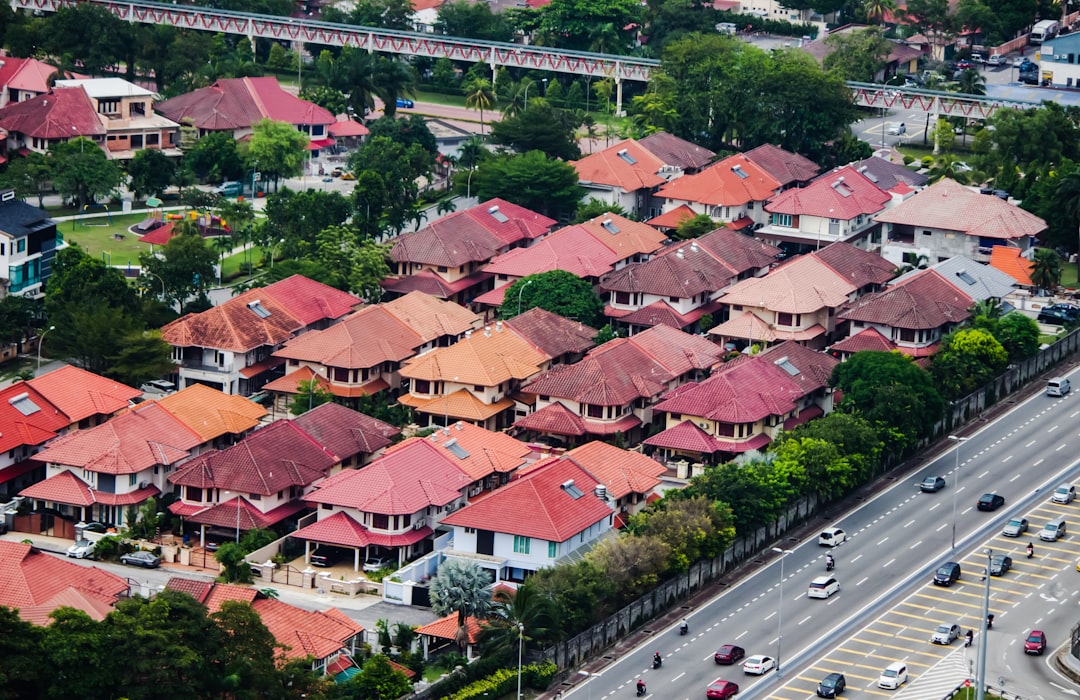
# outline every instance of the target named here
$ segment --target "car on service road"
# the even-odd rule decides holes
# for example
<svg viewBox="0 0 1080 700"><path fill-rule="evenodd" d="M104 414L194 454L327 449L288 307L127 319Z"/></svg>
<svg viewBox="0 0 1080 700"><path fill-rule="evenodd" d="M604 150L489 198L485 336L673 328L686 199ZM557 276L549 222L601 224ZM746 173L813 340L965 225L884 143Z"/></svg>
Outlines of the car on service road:
<svg viewBox="0 0 1080 700"><path fill-rule="evenodd" d="M151 552L144 550L140 550L120 556L120 562L124 564L143 567L144 568L155 568L159 567L162 560Z"/></svg>
<svg viewBox="0 0 1080 700"><path fill-rule="evenodd" d="M935 585L939 585L948 587L961 578L961 570L960 565L956 562L947 562L936 570L933 581Z"/></svg>
<svg viewBox="0 0 1080 700"><path fill-rule="evenodd" d="M1004 555L994 555L990 564L990 574L993 576L1003 576L1011 569L1012 563L1011 557Z"/></svg>
<svg viewBox="0 0 1080 700"><path fill-rule="evenodd" d="M715 679L707 688L706 697L711 700L727 700L739 692L739 687L736 683L722 679Z"/></svg>
<svg viewBox="0 0 1080 700"><path fill-rule="evenodd" d="M1024 647L1025 654L1042 655L1047 647L1047 643L1045 633L1039 630L1034 630L1029 633L1025 640Z"/></svg>
<svg viewBox="0 0 1080 700"><path fill-rule="evenodd" d="M741 647L735 645L727 644L720 647L714 654L714 660L717 665L729 665L734 664L745 657L745 650Z"/></svg>
<svg viewBox="0 0 1080 700"><path fill-rule="evenodd" d="M743 665L743 670L745 674L752 675L762 675L775 668L775 662L773 658L765 655L756 654L747 658Z"/></svg>
<svg viewBox="0 0 1080 700"><path fill-rule="evenodd" d="M1076 490L1074 485L1070 484L1063 484L1056 488L1052 497L1052 502L1060 504L1069 504L1076 498Z"/></svg>
<svg viewBox="0 0 1080 700"><path fill-rule="evenodd" d="M950 645L955 640L959 638L960 634L960 629L958 624L941 623L935 630L930 641L934 644Z"/></svg>
<svg viewBox="0 0 1080 700"><path fill-rule="evenodd" d="M819 683L816 691L817 697L828 698L834 698L846 689L846 679L844 675L840 673L830 673Z"/></svg>
<svg viewBox="0 0 1080 700"><path fill-rule="evenodd" d="M1017 517L1009 520L1009 521L1003 529L1002 534L1007 537L1017 537L1029 530L1029 521L1025 518L1021 517Z"/></svg>
<svg viewBox="0 0 1080 700"><path fill-rule="evenodd" d="M879 688L894 690L900 688L908 679L908 672L906 663L898 661L891 664L884 669L879 677L878 684Z"/></svg>
<svg viewBox="0 0 1080 700"><path fill-rule="evenodd" d="M945 488L946 483L944 478L940 476L928 475L919 484L920 489L922 492L933 493Z"/></svg>
<svg viewBox="0 0 1080 700"><path fill-rule="evenodd" d="M992 493L987 493L980 497L977 504L977 509L981 511L994 511L1005 504L1005 499L999 494L991 492Z"/></svg>
<svg viewBox="0 0 1080 700"><path fill-rule="evenodd" d="M91 541L83 539L84 540L78 540L66 550L66 556L79 559L88 558L93 558L95 543Z"/></svg>

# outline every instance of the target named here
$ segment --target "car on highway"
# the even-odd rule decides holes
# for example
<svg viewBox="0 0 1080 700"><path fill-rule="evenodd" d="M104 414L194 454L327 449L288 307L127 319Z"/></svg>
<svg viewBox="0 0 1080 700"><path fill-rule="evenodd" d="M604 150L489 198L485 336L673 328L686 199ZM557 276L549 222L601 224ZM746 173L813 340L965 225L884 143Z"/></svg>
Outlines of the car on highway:
<svg viewBox="0 0 1080 700"><path fill-rule="evenodd" d="M1076 490L1074 485L1070 484L1063 484L1056 489L1052 497L1052 502L1060 504L1069 504L1076 498Z"/></svg>
<svg viewBox="0 0 1080 700"><path fill-rule="evenodd" d="M1005 504L1005 499L997 493L991 492L992 493L987 493L980 497L977 504L977 509L981 511L994 511Z"/></svg>
<svg viewBox="0 0 1080 700"><path fill-rule="evenodd" d="M908 672L906 664L901 661L890 663L884 670L879 677L877 684L879 688L895 690L908 681Z"/></svg>
<svg viewBox="0 0 1080 700"><path fill-rule="evenodd" d="M1046 649L1047 643L1045 633L1039 630L1032 630L1025 639L1024 648L1025 654L1042 655Z"/></svg>
<svg viewBox="0 0 1080 700"><path fill-rule="evenodd" d="M833 576L816 576L810 583L807 594L809 598L821 598L828 599L833 593L838 593L840 589L838 581Z"/></svg>
<svg viewBox="0 0 1080 700"><path fill-rule="evenodd" d="M143 567L144 568L155 568L159 567L162 560L151 552L144 550L140 550L120 556L120 562L124 564Z"/></svg>
<svg viewBox="0 0 1080 700"><path fill-rule="evenodd" d="M726 700L738 693L739 687L736 683L719 678L710 683L705 694L708 699L722 700Z"/></svg>
<svg viewBox="0 0 1080 700"><path fill-rule="evenodd" d="M845 531L837 527L830 527L825 529L819 534L818 541L819 546L825 546L834 547L846 541L847 537Z"/></svg>
<svg viewBox="0 0 1080 700"><path fill-rule="evenodd" d="M961 577L961 570L960 565L956 562L948 562L938 568L935 573L933 581L935 585L950 586Z"/></svg>
<svg viewBox="0 0 1080 700"><path fill-rule="evenodd" d="M1039 539L1048 542L1055 542L1066 535L1067 526L1064 519L1054 519L1046 524L1039 533Z"/></svg>
<svg viewBox="0 0 1080 700"><path fill-rule="evenodd" d="M67 549L66 556L79 559L88 558L92 558L95 545L92 541L83 539L77 541Z"/></svg>
<svg viewBox="0 0 1080 700"><path fill-rule="evenodd" d="M949 645L960 636L960 628L958 624L941 623L935 630L931 638L931 643L936 644Z"/></svg>
<svg viewBox="0 0 1080 700"><path fill-rule="evenodd" d="M411 99L403 98L396 98L396 107L399 108L411 109L414 108L414 103Z"/></svg>
<svg viewBox="0 0 1080 700"><path fill-rule="evenodd" d="M765 655L756 654L747 658L743 665L743 670L745 674L752 675L762 675L775 668L775 662L773 658Z"/></svg>
<svg viewBox="0 0 1080 700"><path fill-rule="evenodd" d="M945 480L942 476L928 475L918 484L921 491L928 493L933 493L945 488L946 484Z"/></svg>
<svg viewBox="0 0 1080 700"><path fill-rule="evenodd" d="M822 679L816 690L817 696L823 698L834 698L846 689L846 677L841 673L830 673Z"/></svg>
<svg viewBox="0 0 1080 700"><path fill-rule="evenodd" d="M1003 529L1002 534L1007 537L1017 537L1029 530L1029 522L1026 518L1020 517L1017 517L1010 519Z"/></svg>
<svg viewBox="0 0 1080 700"><path fill-rule="evenodd" d="M729 665L734 664L745 657L745 650L741 647L735 645L727 644L720 647L714 654L714 662L719 665Z"/></svg>
<svg viewBox="0 0 1080 700"><path fill-rule="evenodd" d="M1012 563L1011 557L1004 555L994 555L990 564L990 572L991 576L1003 576L1011 569Z"/></svg>

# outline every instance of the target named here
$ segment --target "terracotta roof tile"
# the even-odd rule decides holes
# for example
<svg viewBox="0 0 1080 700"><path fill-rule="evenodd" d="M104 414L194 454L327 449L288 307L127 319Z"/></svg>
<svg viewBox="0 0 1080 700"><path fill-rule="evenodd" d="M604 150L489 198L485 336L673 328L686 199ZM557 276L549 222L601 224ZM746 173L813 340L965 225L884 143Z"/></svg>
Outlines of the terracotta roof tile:
<svg viewBox="0 0 1080 700"><path fill-rule="evenodd" d="M716 156L714 152L666 132L658 132L649 135L639 140L638 144L650 152L666 164L677 167L685 171L698 170L708 165Z"/></svg>
<svg viewBox="0 0 1080 700"><path fill-rule="evenodd" d="M202 384L195 384L157 400L158 403L181 422L195 432L206 442L228 435L240 435L256 427L260 419L268 413L265 408L245 397L225 394L218 390Z"/></svg>
<svg viewBox="0 0 1080 700"><path fill-rule="evenodd" d="M1006 240L1035 236L1047 229L1046 221L995 196L980 194L950 179L943 179L874 218L879 222L963 232L967 235Z"/></svg>
<svg viewBox="0 0 1080 700"><path fill-rule="evenodd" d="M306 326L321 321L341 318L354 311L361 302L356 296L297 274L260 288L263 296L269 295Z"/></svg>
<svg viewBox="0 0 1080 700"><path fill-rule="evenodd" d="M449 283L438 274L429 269L424 269L413 274L402 277L392 277L384 279L381 284L384 289L399 294L408 294L414 292L420 292L443 299L448 299L458 293L485 282L494 276L489 273L479 271Z"/></svg>
<svg viewBox="0 0 1080 700"><path fill-rule="evenodd" d="M512 472L525 464L532 450L528 445L504 433L492 431L470 423L458 421L448 429L438 429L424 440L437 447L473 480L477 481L494 474L504 474ZM420 438L412 438L388 449L386 455L403 448Z"/></svg>
<svg viewBox="0 0 1080 700"><path fill-rule="evenodd" d="M292 420L296 425L313 437L315 441L340 460L347 460L358 454L372 454L390 445L395 437L402 431L398 428L337 403L330 402L316 407Z"/></svg>
<svg viewBox="0 0 1080 700"><path fill-rule="evenodd" d="M762 168L742 154L735 154L724 159L698 173L677 178L660 189L655 196L661 198L706 204L710 206L741 206L751 202L764 202L780 189L781 183Z"/></svg>
<svg viewBox="0 0 1080 700"><path fill-rule="evenodd" d="M420 336L423 342L427 343L446 336L456 337L471 329L479 329L483 324L483 318L460 305L419 291L415 291L381 305L390 313L400 320Z"/></svg>
<svg viewBox="0 0 1080 700"><path fill-rule="evenodd" d="M869 286L880 286L893 278L896 274L895 265L876 254L864 250L845 242L836 242L812 253L829 266L838 274L859 289Z"/></svg>
<svg viewBox="0 0 1080 700"><path fill-rule="evenodd" d="M875 351L892 351L896 349L895 343L884 337L877 329L869 328L842 340L829 347L830 351L834 352L853 353L866 350Z"/></svg>
<svg viewBox="0 0 1080 700"><path fill-rule="evenodd" d="M497 326L463 339L451 346L437 349L407 361L400 371L403 377L414 379L426 379L435 381L456 380L460 383L484 386L496 386L511 379L524 380L538 373L548 358L531 344L504 324L503 330L499 331Z"/></svg>
<svg viewBox="0 0 1080 700"><path fill-rule="evenodd" d="M325 330L308 332L291 339L281 348L274 353L276 357L314 362L327 367L351 369L374 368L389 362L397 363L413 356L418 348L425 343L422 337L380 304L364 308Z"/></svg>
<svg viewBox="0 0 1080 700"><path fill-rule="evenodd" d="M804 394L808 396L828 385L834 368L839 362L836 358L826 353L814 350L798 342L788 340L768 348L757 356L766 361L787 366L787 371L794 367L795 375L788 372L791 379L799 385Z"/></svg>
<svg viewBox="0 0 1080 700"><path fill-rule="evenodd" d="M1023 257L1020 249L1007 246L998 245L991 247L991 255L990 266L1002 271L1014 278L1018 284L1026 286L1035 286L1030 276L1034 266L1031 261Z"/></svg>
<svg viewBox="0 0 1080 700"><path fill-rule="evenodd" d="M649 226L661 229L676 229L685 221L696 217L697 213L686 204L681 204L676 207L646 221Z"/></svg>
<svg viewBox="0 0 1080 700"><path fill-rule="evenodd" d="M482 422L510 408L514 405L513 399L507 397L493 403L486 403L466 389L460 389L445 396L439 396L428 399L422 399L409 395L398 398L400 402L413 408L417 411L429 414L445 415L450 418L470 421Z"/></svg>
<svg viewBox="0 0 1080 700"><path fill-rule="evenodd" d="M651 255L662 248L668 237L647 224L630 220L616 214L606 213L595 217L579 225L583 229L606 246L614 250L621 260L626 260L636 256Z"/></svg>
<svg viewBox="0 0 1080 700"><path fill-rule="evenodd" d="M598 331L577 321L573 321L539 307L534 307L506 321L505 324L540 350L551 360L564 355L582 353L593 346Z"/></svg>
<svg viewBox="0 0 1080 700"><path fill-rule="evenodd" d="M428 624L416 628L415 633L441 639L455 640L458 628L457 612ZM475 616L469 616L465 619L469 644L478 643L482 630L481 624Z"/></svg>
<svg viewBox="0 0 1080 700"><path fill-rule="evenodd" d="M631 192L641 189L650 189L666 183L666 178L659 174L665 166L664 162L638 143L631 139L613 145L607 148L570 163L575 168L582 183L593 183L617 187L627 192ZM619 153L625 150L628 158L624 159Z"/></svg>
<svg viewBox="0 0 1080 700"><path fill-rule="evenodd" d="M521 429L542 433L572 436L583 436L589 433L589 428L582 417L567 408L561 402L555 401L550 404L531 413L515 421L514 426Z"/></svg>
<svg viewBox="0 0 1080 700"><path fill-rule="evenodd" d="M228 601L242 602L252 604L259 595L258 590L242 586L219 583L215 583L209 591L204 603L211 614L220 611L222 604Z"/></svg>
<svg viewBox="0 0 1080 700"><path fill-rule="evenodd" d="M192 523L211 526L229 530L236 528L245 531L256 529L268 529L280 524L284 520L305 510L307 506L301 501L290 501L265 512L247 499L237 497L201 509L184 517Z"/></svg>
<svg viewBox="0 0 1080 700"><path fill-rule="evenodd" d="M29 384L70 419L71 423L77 423L88 418L98 415L108 416L128 407L132 400L143 394L139 390L71 365L66 365L58 369L46 373L29 380Z"/></svg>
<svg viewBox="0 0 1080 700"><path fill-rule="evenodd" d="M579 224L561 229L528 248L516 248L493 258L484 268L485 272L517 278L557 270L564 270L582 278L596 278L609 271L624 258L611 247L602 242Z"/></svg>
<svg viewBox="0 0 1080 700"><path fill-rule="evenodd" d="M57 74L57 68L42 61L32 58L19 58L12 56L2 56L0 60L0 87L6 90L14 89L26 92L45 93L49 91L49 79Z"/></svg>
<svg viewBox="0 0 1080 700"><path fill-rule="evenodd" d="M335 608L318 611L308 611L269 597L259 597L251 605L276 640L285 646L284 656L289 659L302 659L309 656L322 660L346 648L348 641L362 632L364 628Z"/></svg>
<svg viewBox="0 0 1080 700"><path fill-rule="evenodd" d="M20 610L21 617L37 624L44 624L47 613L58 607L67 605L79 608L96 620L103 619L105 611L121 596L128 592L128 584L124 579L93 566L86 567L40 551L27 544L0 540L0 605Z"/></svg>
<svg viewBox="0 0 1080 700"><path fill-rule="evenodd" d="M775 213L811 216L851 221L861 215L873 215L883 211L892 197L851 166L844 166L819 177L805 187L786 190L771 200L765 207L766 211Z"/></svg>
<svg viewBox="0 0 1080 700"><path fill-rule="evenodd" d="M749 361L741 362L730 368L721 367L715 374L702 382L681 387L669 398L656 405L654 410L704 418L725 423L754 423L770 416L784 416L796 410L798 401L806 392L782 369L772 362L753 356Z"/></svg>
<svg viewBox="0 0 1080 700"><path fill-rule="evenodd" d="M913 330L932 330L963 322L971 317L969 309L975 303L972 298L964 294L932 270L926 270L902 284L890 287L884 291L868 295L855 301L840 313L840 319L886 325L893 328Z"/></svg>
<svg viewBox="0 0 1080 700"><path fill-rule="evenodd" d="M345 512L339 511L312 524L290 533L291 537L298 539L347 547L361 548L370 546L389 547L400 547L412 545L432 535L433 531L428 525L418 529L409 529L399 534L383 533L370 530L358 523Z"/></svg>
<svg viewBox="0 0 1080 700"><path fill-rule="evenodd" d="M19 133L38 139L66 141L78 136L88 137L105 136L106 128L85 91L81 88L57 88L52 93L44 94L22 102L10 103L0 110L0 127L11 133Z"/></svg>
<svg viewBox="0 0 1080 700"><path fill-rule="evenodd" d="M707 433L690 420L685 420L672 427L668 428L645 440L644 444L676 450L709 454L728 450L728 445Z"/></svg>
<svg viewBox="0 0 1080 700"><path fill-rule="evenodd" d="M8 452L24 446L29 447L39 446L56 437L60 431L66 428L73 422L42 395L29 382L18 381L0 391L0 433L0 453Z"/></svg>
<svg viewBox="0 0 1080 700"><path fill-rule="evenodd" d="M155 105L155 111L179 123L188 122L201 130L213 131L246 129L265 118L297 125L330 125L336 122L334 115L321 107L301 99L283 90L274 77L224 78L207 87L197 89Z"/></svg>
<svg viewBox="0 0 1080 700"><path fill-rule="evenodd" d="M538 468L498 489L485 498L448 515L442 521L444 525L467 527L536 538L550 542L565 542L581 532L613 515L609 505L595 496L593 492L599 482L571 460L559 459ZM571 480L582 493L577 499L561 486ZM529 517L520 517L527 512Z"/></svg>
<svg viewBox="0 0 1080 700"><path fill-rule="evenodd" d="M596 479L607 487L608 491L614 498L619 499L632 493L647 494L660 484L659 476L667 472L665 467L642 453L626 450L601 441L593 441L573 449L563 455L562 459L571 459L587 471Z"/></svg>
<svg viewBox="0 0 1080 700"><path fill-rule="evenodd" d="M800 155L790 152L771 144L763 144L743 154L748 158L756 163L772 175L784 188L793 183L810 181L819 173L820 167L808 159Z"/></svg>
<svg viewBox="0 0 1080 700"><path fill-rule="evenodd" d="M213 581L202 581L174 576L169 579L165 585L166 589L184 593L190 596L200 603L204 603L215 585Z"/></svg>

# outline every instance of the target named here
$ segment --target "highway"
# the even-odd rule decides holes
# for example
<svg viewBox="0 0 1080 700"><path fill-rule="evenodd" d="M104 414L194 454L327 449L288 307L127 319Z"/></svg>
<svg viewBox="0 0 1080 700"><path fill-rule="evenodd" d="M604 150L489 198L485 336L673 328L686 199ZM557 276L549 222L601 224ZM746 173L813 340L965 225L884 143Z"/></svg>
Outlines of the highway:
<svg viewBox="0 0 1080 700"><path fill-rule="evenodd" d="M1054 648L1064 642L1075 619L1046 611L1075 601L1070 587L1055 584L1059 568L1074 570L1080 554L1080 516L1067 537L1058 544L1036 543L1037 558L1029 562L1017 554L1052 513L1045 502L1056 485L1079 476L1080 400L1074 394L1057 400L1040 392L969 435L956 452L949 448L872 499L846 513L819 519L820 525L844 528L850 540L834 549L840 592L827 599L807 599L807 585L824 572L824 549L813 537L804 542L780 542L787 549L782 588L780 556L770 553L770 563L689 615L690 635L679 636L678 625L656 630L648 641L566 692L587 700L632 696L637 678L647 682L649 697L658 699L703 698L707 685L718 677L740 684L739 698L813 698L817 682L829 672L844 672L849 682L844 698L879 696L920 699L919 687L953 687L966 676L968 665L962 643L939 647L928 643L929 635L942 620L953 617L965 629L976 624L982 610L981 551L987 546L1014 551L1015 571L993 581L992 610L1001 617L990 634L992 662L988 663L987 679L1011 678L1036 690L1047 687L1052 671L1034 672L1041 660L1015 653L1025 620L1041 620ZM761 677L744 676L741 667L715 665L712 654L722 644L737 644L750 653L779 657L781 670ZM876 689L879 670L893 660L908 660L912 678L900 692ZM934 569L948 560L961 562L962 580L948 589L929 586ZM1016 539L997 536L1012 515L1031 512L1033 532ZM990 514L974 509L980 495L994 490L1005 498L1005 506ZM921 493L915 484L930 474L946 476L947 488L936 493ZM665 657L662 669L652 670L650 661L654 651ZM1051 508L1080 515L1080 502ZM956 550L951 549L954 500L956 504ZM959 487L953 468L959 458Z"/></svg>

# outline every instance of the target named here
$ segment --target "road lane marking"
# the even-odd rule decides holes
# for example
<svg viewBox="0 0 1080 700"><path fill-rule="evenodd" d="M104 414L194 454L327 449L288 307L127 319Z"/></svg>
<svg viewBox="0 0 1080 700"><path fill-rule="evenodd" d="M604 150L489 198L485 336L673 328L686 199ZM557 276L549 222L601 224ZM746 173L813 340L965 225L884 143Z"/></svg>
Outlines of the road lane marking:
<svg viewBox="0 0 1080 700"><path fill-rule="evenodd" d="M747 630L735 637L735 641L739 641L742 637L748 634L748 630Z"/></svg>
<svg viewBox="0 0 1080 700"><path fill-rule="evenodd" d="M1020 473L1017 474L1009 480L1009 483L1011 483L1016 480L1020 478L1021 478L1022 474L1018 474Z"/></svg>
<svg viewBox="0 0 1080 700"><path fill-rule="evenodd" d="M909 547L909 551L918 547L922 544L922 540L920 540Z"/></svg>
<svg viewBox="0 0 1080 700"><path fill-rule="evenodd" d="M882 568L885 568L889 566L897 559L893 558L889 560L889 561L882 565Z"/></svg>
<svg viewBox="0 0 1080 700"><path fill-rule="evenodd" d="M880 546L890 538L887 536L881 540L878 542L877 542L876 546Z"/></svg>
<svg viewBox="0 0 1080 700"><path fill-rule="evenodd" d="M808 621L812 618L812 615L808 615L796 624L801 625Z"/></svg>
<svg viewBox="0 0 1080 700"><path fill-rule="evenodd" d="M687 674L684 672L671 679L672 684L673 683L677 681Z"/></svg>
<svg viewBox="0 0 1080 700"><path fill-rule="evenodd" d="M1024 448L1029 448L1037 442L1033 439L1026 444L1025 443Z"/></svg>
<svg viewBox="0 0 1080 700"><path fill-rule="evenodd" d="M917 521L914 519L912 519L903 526L905 528L906 528L913 524L913 523Z"/></svg>

